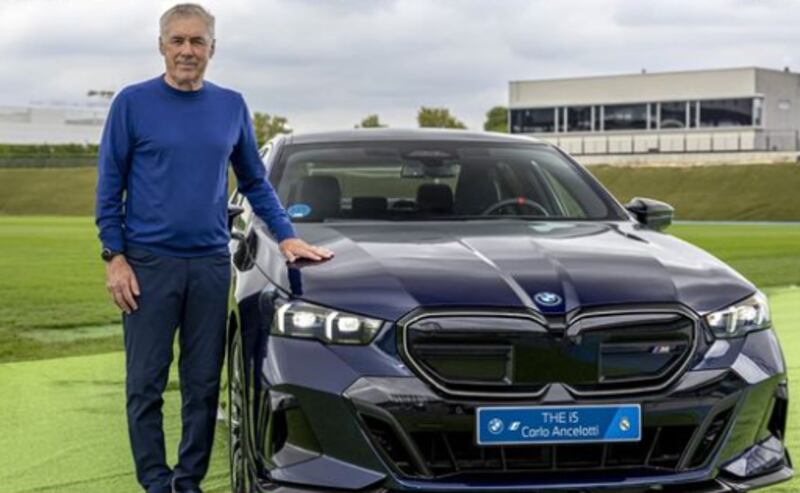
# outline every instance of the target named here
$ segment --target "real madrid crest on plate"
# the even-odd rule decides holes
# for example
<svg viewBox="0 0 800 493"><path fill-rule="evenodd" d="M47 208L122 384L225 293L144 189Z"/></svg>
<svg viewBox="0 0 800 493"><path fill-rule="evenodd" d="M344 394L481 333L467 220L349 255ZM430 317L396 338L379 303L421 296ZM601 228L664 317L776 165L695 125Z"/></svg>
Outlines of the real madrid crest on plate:
<svg viewBox="0 0 800 493"><path fill-rule="evenodd" d="M540 305L549 307L554 306L561 304L562 300L561 296L555 293L551 292L538 292L534 297L535 302Z"/></svg>

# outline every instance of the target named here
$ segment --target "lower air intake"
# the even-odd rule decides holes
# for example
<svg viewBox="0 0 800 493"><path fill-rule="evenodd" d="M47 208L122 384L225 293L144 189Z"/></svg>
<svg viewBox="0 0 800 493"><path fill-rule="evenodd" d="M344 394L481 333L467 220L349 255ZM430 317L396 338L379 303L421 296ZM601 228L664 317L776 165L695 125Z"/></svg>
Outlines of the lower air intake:
<svg viewBox="0 0 800 493"><path fill-rule="evenodd" d="M472 431L420 431L410 433L410 440L402 440L402 432L380 418L362 416L373 442L398 472L407 477L438 478L464 473L523 473L527 472L576 473L609 470L623 471L628 470L650 471L655 474L676 471L696 428L692 425L644 427L642 441L599 444L520 445L506 446L477 446Z"/></svg>

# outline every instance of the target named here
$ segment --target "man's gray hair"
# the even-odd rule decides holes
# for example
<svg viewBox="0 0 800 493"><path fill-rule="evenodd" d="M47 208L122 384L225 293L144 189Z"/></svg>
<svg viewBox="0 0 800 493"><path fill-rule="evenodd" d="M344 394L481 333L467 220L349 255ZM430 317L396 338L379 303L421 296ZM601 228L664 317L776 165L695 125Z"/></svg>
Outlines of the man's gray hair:
<svg viewBox="0 0 800 493"><path fill-rule="evenodd" d="M210 37L214 40L214 32L215 18L209 11L199 4L191 3L183 3L175 5L162 14L160 21L160 34L163 36L170 21L178 17L199 17L206 23Z"/></svg>

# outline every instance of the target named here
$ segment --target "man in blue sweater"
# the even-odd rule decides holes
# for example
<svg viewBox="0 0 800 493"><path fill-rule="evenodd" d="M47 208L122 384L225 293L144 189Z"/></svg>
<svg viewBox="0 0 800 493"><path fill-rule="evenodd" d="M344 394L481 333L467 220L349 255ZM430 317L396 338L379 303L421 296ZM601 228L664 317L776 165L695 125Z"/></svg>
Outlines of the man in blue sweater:
<svg viewBox="0 0 800 493"><path fill-rule="evenodd" d="M108 290L123 313L129 434L138 480L148 493L200 492L200 484L207 471L214 432L224 350L230 273L227 218L228 162L232 163L240 192L246 196L256 214L264 221L288 260L331 258L332 252L297 239L292 224L267 180L257 147L248 110L241 95L203 80L206 67L214 52L214 18L198 4L178 4L161 17L159 44L167 72L159 77L124 88L113 101L100 144L96 215L106 268ZM172 470L166 463L161 405L171 363L173 342L178 326L180 350L179 368L182 398L182 434L177 465Z"/></svg>

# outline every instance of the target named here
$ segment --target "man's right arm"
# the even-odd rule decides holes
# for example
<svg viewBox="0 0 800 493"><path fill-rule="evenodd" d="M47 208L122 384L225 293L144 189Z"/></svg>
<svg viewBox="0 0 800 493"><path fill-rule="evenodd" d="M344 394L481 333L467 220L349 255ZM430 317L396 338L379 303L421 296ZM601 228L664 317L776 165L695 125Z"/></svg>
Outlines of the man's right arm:
<svg viewBox="0 0 800 493"><path fill-rule="evenodd" d="M99 237L103 247L115 252L123 252L125 248L123 229L124 214L123 203L123 194L125 190L132 151L133 139L130 132L128 102L124 94L120 94L113 101L106 120L99 148L98 177L96 192L96 223L99 230Z"/></svg>
<svg viewBox="0 0 800 493"><path fill-rule="evenodd" d="M119 94L112 104L105 125L99 148L98 177L96 192L96 223L99 230L99 235L103 248L120 253L106 264L106 286L116 305L128 314L138 308L135 298L140 292L136 276L122 253L125 249L123 226L124 218L123 195L126 189L128 171L129 171L134 140L131 131L129 119L128 101L124 94Z"/></svg>

